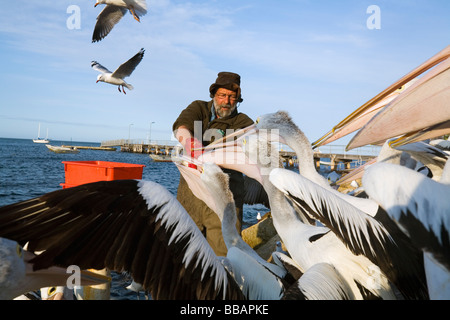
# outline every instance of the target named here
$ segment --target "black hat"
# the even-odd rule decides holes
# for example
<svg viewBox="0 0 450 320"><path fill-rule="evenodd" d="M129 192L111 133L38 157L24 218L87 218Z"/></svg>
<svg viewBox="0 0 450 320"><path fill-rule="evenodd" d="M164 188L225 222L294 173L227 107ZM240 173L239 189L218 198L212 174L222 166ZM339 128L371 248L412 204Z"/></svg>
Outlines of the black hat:
<svg viewBox="0 0 450 320"><path fill-rule="evenodd" d="M230 72L220 72L215 82L211 85L209 90L211 98L213 98L218 88L224 88L229 90L234 91L237 93L237 101L242 103L243 99L241 97L240 79L240 75Z"/></svg>

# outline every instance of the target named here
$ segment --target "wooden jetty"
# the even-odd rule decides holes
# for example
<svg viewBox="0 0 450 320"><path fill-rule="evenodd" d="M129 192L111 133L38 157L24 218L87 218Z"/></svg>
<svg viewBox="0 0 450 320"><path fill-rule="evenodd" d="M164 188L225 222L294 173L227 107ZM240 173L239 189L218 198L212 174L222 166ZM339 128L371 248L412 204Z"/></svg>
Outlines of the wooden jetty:
<svg viewBox="0 0 450 320"><path fill-rule="evenodd" d="M119 147L121 152L142 153L151 155L170 156L173 152L177 152L181 147L177 141L167 140L159 141L148 141L136 140L121 139L117 140L101 141L101 147L113 147L111 146Z"/></svg>
<svg viewBox="0 0 450 320"><path fill-rule="evenodd" d="M314 152L314 161L316 169L318 169L322 166L328 167L332 171L349 171L359 166L372 159L377 156L372 155L368 155L348 154L344 153L338 154L330 153ZM298 166L298 161L294 152L280 151L280 155L283 159L283 163L287 166L292 167Z"/></svg>
<svg viewBox="0 0 450 320"><path fill-rule="evenodd" d="M110 151L115 151L118 149L114 147L106 147L102 146L98 147L92 146L78 146L62 145L63 147L76 148L82 150L82 149L87 150L93 150Z"/></svg>
<svg viewBox="0 0 450 320"><path fill-rule="evenodd" d="M325 145L314 151L314 160L316 168L320 168L321 165L327 167L332 171L340 171L347 172L377 157L381 148L380 146L367 146L354 149L350 151L346 151L346 146L342 145Z"/></svg>
<svg viewBox="0 0 450 320"><path fill-rule="evenodd" d="M376 146L357 148L348 152L345 151L345 146L329 145L321 147L314 152L314 160L317 170L322 166L328 167L333 171L349 171L370 160L378 155L380 148ZM148 141L121 139L119 140L102 141L101 146L103 148L115 146L120 148L120 152L143 153L153 155L169 155L174 152L178 152L181 147L177 141L170 140L168 141ZM294 167L298 166L298 161L295 153L288 146L280 145L279 153L286 167Z"/></svg>

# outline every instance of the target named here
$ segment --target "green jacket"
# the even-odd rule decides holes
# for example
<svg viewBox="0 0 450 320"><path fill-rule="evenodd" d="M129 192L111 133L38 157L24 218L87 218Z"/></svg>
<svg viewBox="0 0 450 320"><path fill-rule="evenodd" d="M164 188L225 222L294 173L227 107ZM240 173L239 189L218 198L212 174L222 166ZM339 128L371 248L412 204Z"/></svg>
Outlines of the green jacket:
<svg viewBox="0 0 450 320"><path fill-rule="evenodd" d="M173 125L173 131L175 131L179 126L184 125L190 130L192 134L195 134L197 139L203 141L203 145L207 145L216 139L224 136L229 133L226 129L241 129L254 123L253 120L243 113L239 113L236 109L230 116L219 119L211 119L213 115L212 110L213 100L208 102L199 100L196 100L183 110ZM236 207L242 207L243 203L244 185L242 173L226 169L223 171L228 173L230 177L230 188L234 196ZM194 124L197 120L197 126L201 125L201 131L199 127L194 128ZM203 137L198 137L201 133Z"/></svg>
<svg viewBox="0 0 450 320"><path fill-rule="evenodd" d="M190 130L192 134L203 134L202 138L196 136L196 138L203 142L203 145L207 145L219 136L221 137L227 134L226 129L241 129L254 123L253 120L243 113L239 113L236 109L230 116L219 119L214 119L211 121L212 115L212 108L213 102L212 100L208 102L198 100L193 102L181 112L179 116L173 125L173 132L182 125L186 126ZM201 121L201 128L194 127L195 121Z"/></svg>

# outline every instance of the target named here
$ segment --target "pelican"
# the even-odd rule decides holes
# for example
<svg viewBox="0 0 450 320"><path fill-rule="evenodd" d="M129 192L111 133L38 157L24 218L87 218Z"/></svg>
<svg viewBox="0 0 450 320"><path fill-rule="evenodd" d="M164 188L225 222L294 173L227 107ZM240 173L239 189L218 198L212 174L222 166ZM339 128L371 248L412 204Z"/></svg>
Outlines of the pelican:
<svg viewBox="0 0 450 320"><path fill-rule="evenodd" d="M358 109L348 116L338 124L330 131L320 138L312 143L314 149L315 148L330 143L350 134L360 129L381 110L398 97L403 91L411 86L418 79L413 79L394 91L378 101L368 106L362 110Z"/></svg>
<svg viewBox="0 0 450 320"><path fill-rule="evenodd" d="M291 286L283 296L282 300L349 300L351 295L351 290L342 276L332 264L324 263L317 263L308 269L305 274L303 274L295 284Z"/></svg>
<svg viewBox="0 0 450 320"><path fill-rule="evenodd" d="M432 179L439 180L442 174L443 169L448 159L448 154L447 154L438 148L430 144L421 141L403 145L393 148L390 142L393 140L387 140L383 145L377 157L367 162L363 165L355 169L337 181L336 184L342 184L357 179L362 178L365 169L374 163L381 162L390 163L404 166L418 171L422 171L424 165L431 171Z"/></svg>
<svg viewBox="0 0 450 320"><path fill-rule="evenodd" d="M31 250L45 250L31 261L36 270L57 264L64 266L71 263L97 269L106 267L117 272L129 272L135 282L142 284L143 289L149 291L154 299L208 299L281 298L285 291L279 274L286 275L286 270L262 260L239 236L235 227L235 207L232 195L227 187L228 177L215 165L204 164L201 168L203 172L201 178L206 188L218 196L214 208L222 219L229 252L227 257L217 257L185 210L165 188L151 181L131 180L102 181L56 191L39 197L0 208L0 234L13 238L21 242L27 241ZM324 292L320 287L314 288L308 280L312 273L305 274L304 280L296 284L303 298L314 298L345 297L345 286L339 283L339 277L330 271L317 284L330 287L330 291ZM264 285L270 291L264 292Z"/></svg>
<svg viewBox="0 0 450 320"><path fill-rule="evenodd" d="M407 168L400 167L385 163L378 163L367 169L363 177L363 182L366 187L366 193L386 209L389 215L411 239L414 244L424 252L428 287L431 299L450 299L450 247L449 243L450 233L450 221L448 196L450 192L450 186L446 183L439 183ZM443 182L447 182L445 173Z"/></svg>
<svg viewBox="0 0 450 320"><path fill-rule="evenodd" d="M361 146L382 141L395 137L400 137L393 144L398 146L407 143L438 137L450 132L449 126L450 114L447 107L450 100L450 58L450 45L446 49L446 60L442 62L424 76L395 100L370 120L351 140L347 146L348 150Z"/></svg>
<svg viewBox="0 0 450 320"><path fill-rule="evenodd" d="M94 6L95 7L100 4L106 4L105 8L98 15L92 38L92 42L97 42L101 40L109 34L112 29L122 18L126 14L128 10L139 23L140 21L139 16L144 16L147 12L147 5L145 0L97 0Z"/></svg>
<svg viewBox="0 0 450 320"><path fill-rule="evenodd" d="M329 229L306 225L315 221L319 216L311 217L307 210L301 210L299 216L284 199L284 194L275 188L271 182L267 180L268 173L273 174L278 170L273 164L278 162L278 150L274 153L267 150L268 141L264 141L264 136L258 136L258 146L262 151L253 150L252 144L248 142L245 146L250 157L256 160L255 153L275 155L271 162L266 162L265 166L260 164L261 170L265 169L266 174L260 174L259 179L269 195L274 225L292 257L301 265L306 264L306 268L310 266L303 256L308 254L296 246L306 243L307 239L295 238L294 234L299 237L303 233L316 234L319 239L319 234L328 236L315 244L319 249L325 241L331 241L336 251L341 250L343 256L348 255L341 259L334 257L341 264L340 268L345 269L343 261L354 261L354 254L366 261L359 264L369 263L374 266L374 261L383 268L390 265L388 253L381 258L386 260L381 261L374 258L374 252L370 252L369 248L365 246L372 241L374 246L379 246L383 248L389 243L393 246L404 247L413 250L410 267L415 270L407 274L415 273L420 275L423 269L419 262L414 260L418 253L410 245L402 233L392 239L396 227L384 213L380 211L377 203L367 199L359 199L354 208L348 203L355 203L356 198L349 196L343 197L343 195L330 187L327 181L316 172L312 159L313 155L306 137L285 112L280 112L260 117L256 127L261 130L266 129L278 129L281 139L296 152L299 160L299 168L301 175L306 177L337 198L342 198L349 202L340 201L345 208L342 212L353 209L354 213L347 221L347 235L340 234L339 237L346 237L345 245L332 233L328 233ZM407 284L403 284L402 290L407 298L426 297L426 293L421 290L419 282L419 289L409 290ZM366 232L365 244L355 244L353 239L364 228L371 230ZM367 203L374 206L373 210L369 216L357 205ZM377 292L372 294L376 296L381 296L387 292L384 298L388 297L392 288L386 285L384 293ZM349 230L348 224L357 223L358 219L365 221L373 221L368 225L361 222ZM251 164L249 173L259 177L254 172L256 167ZM347 247L352 240L353 252L348 252ZM245 166L235 168L247 174ZM326 252L317 249L319 257ZM355 290L355 295L362 299L362 295ZM396 274L396 270L390 270L389 272ZM360 272L359 277L365 277ZM374 239L370 237L378 234ZM370 257L373 261L368 263ZM335 252L331 252L331 258ZM357 270L353 270L355 275ZM337 214L338 212L328 214Z"/></svg>
<svg viewBox="0 0 450 320"><path fill-rule="evenodd" d="M378 211L378 204L371 200L367 199L359 198L344 194L339 192L330 186L329 182L321 175L317 171L314 164L314 155L309 141L305 134L300 129L292 120L288 113L283 111L277 111L279 112L264 115L259 118L255 128L262 130L271 130L273 136L273 131L277 130L282 141L293 149L297 156L299 164L299 171L301 175L310 180L332 192L371 216L375 216Z"/></svg>
<svg viewBox="0 0 450 320"><path fill-rule="evenodd" d="M443 170L441 177L440 182L444 184L450 184L450 161L447 161L447 162Z"/></svg>
<svg viewBox="0 0 450 320"><path fill-rule="evenodd" d="M13 240L5 238L0 238L0 300L9 300L31 291L37 290L43 287L54 286L65 286L71 273L65 268L54 266L37 270L35 269L32 261L35 256L33 253L23 249L23 247ZM80 275L81 285L95 285L107 282L109 279L87 271L82 271Z"/></svg>
<svg viewBox="0 0 450 320"><path fill-rule="evenodd" d="M227 258L231 270L237 283L242 289L245 296L252 300L280 300L285 290L285 286L282 280L286 275L286 270L268 262L261 258L241 237L236 227L237 220L233 195L229 188L229 177L216 164L210 163L205 163L202 167L208 174L202 174L201 179L209 193L216 199L214 209L222 223L222 232L225 243L227 247ZM186 170L196 170L186 166Z"/></svg>
<svg viewBox="0 0 450 320"><path fill-rule="evenodd" d="M144 290L149 291L153 299L246 299L231 274L227 270L223 263L223 258L216 256L201 232L181 205L169 191L155 182L142 180L116 180L96 182L52 192L39 197L0 208L0 236L15 240L20 243L27 242L29 250L43 252L30 261L36 271L56 265L63 266L76 265L83 269L91 268L99 270L105 268L118 272L128 272L135 282L142 284Z"/></svg>
<svg viewBox="0 0 450 320"><path fill-rule="evenodd" d="M275 265L264 260L242 239L236 228L236 215L233 196L228 186L228 178L216 164L195 162L195 168L186 164L190 159L181 157L175 159L175 163L186 180L194 195L209 205L211 209L215 211L222 223L222 231L225 243L228 249L226 262L229 270L234 276L238 284L242 289L246 297L252 300L276 300L281 299L288 300L292 299L301 300L339 300L348 299L351 294L351 290L339 273L334 267L323 264L314 266L303 273L295 262L288 265L286 257L276 259L281 262ZM199 175L199 171L215 172L217 182L206 183L205 179L210 179L211 175ZM217 200L223 196L224 200ZM214 197L217 201L211 201Z"/></svg>
<svg viewBox="0 0 450 320"><path fill-rule="evenodd" d="M450 122L447 105L449 98L450 56L450 46L447 47L371 99L343 120L324 136L313 143L314 148L360 129L347 146L347 150L369 144L383 144L387 139L403 135L405 136L394 144L398 145L433 138L449 132ZM431 70L420 78L416 78L428 70ZM429 106L433 106L432 112L425 112L430 110ZM339 135L333 138L334 134Z"/></svg>
<svg viewBox="0 0 450 320"><path fill-rule="evenodd" d="M421 299L427 297L421 255L405 238L400 231L392 230L389 225L362 212L333 193L296 173L282 168L276 168L270 174L270 180L276 188L285 194L287 198L304 211L311 215L311 219L316 219L331 230L354 254L366 256L380 271L380 275L386 276L400 291L405 298L412 299Z"/></svg>
<svg viewBox="0 0 450 320"><path fill-rule="evenodd" d="M373 262L363 255L356 255L349 250L343 242L339 240L333 232L328 228L310 224L300 217L285 197L283 193L274 187L267 174L260 174L260 179L269 197L273 223L289 254L302 271L306 273L311 268L319 263L328 263L334 267L350 288L349 293L349 299L362 299L375 297L385 299L397 299L386 277L381 273L377 273L378 278L377 287L370 284ZM279 161L278 153L268 153L269 141L262 138L257 139L250 139L245 145L245 151L251 159L258 153L270 155L271 161L265 161L259 165L261 173L273 171L272 164Z"/></svg>
<svg viewBox="0 0 450 320"><path fill-rule="evenodd" d="M429 144L438 148L442 150L447 153L450 151L450 141L442 139L434 139L429 142Z"/></svg>
<svg viewBox="0 0 450 320"><path fill-rule="evenodd" d="M228 186L228 178L216 164L206 163L202 167L209 172L215 172L216 180L208 184L206 180L211 178L211 174L207 175L200 175L210 194L214 194L216 198L224 197L227 199L216 201L215 210L222 222L222 227L224 238L228 251L227 258L230 262L236 280L243 289L244 294L251 299L274 299L329 300L337 300L348 299L352 292L350 287L338 271L331 265L324 263L320 263L313 265L301 274L300 267L293 262L289 269L297 280L292 286L288 283L283 284L282 280L286 279L286 264L280 269L262 259L249 245L242 240L236 228L236 213L232 194ZM187 166L182 166L190 171L195 170Z"/></svg>
<svg viewBox="0 0 450 320"><path fill-rule="evenodd" d="M349 285L352 293L349 299L362 299L375 297L385 299L394 299L396 298L393 290L384 274L378 272L379 278L378 287L369 285L371 267L375 264L365 256L355 254L327 227L318 226L311 224L305 223L305 218L299 219L298 214L287 200L282 192L273 185L269 178L275 172L282 168L273 168L269 175L262 175L263 184L268 194L271 203L273 222L276 229L292 258L303 270L307 270L317 263L328 263L333 265ZM265 142L261 141L259 147L265 147ZM248 153L254 152L250 144ZM306 221L315 221L307 216ZM301 211L303 215L307 215L306 211Z"/></svg>

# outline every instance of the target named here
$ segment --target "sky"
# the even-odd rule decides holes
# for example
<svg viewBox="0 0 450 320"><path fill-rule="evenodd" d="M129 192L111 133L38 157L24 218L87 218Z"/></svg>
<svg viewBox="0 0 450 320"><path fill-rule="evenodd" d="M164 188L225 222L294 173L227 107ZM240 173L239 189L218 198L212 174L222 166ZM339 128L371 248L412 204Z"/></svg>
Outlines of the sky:
<svg viewBox="0 0 450 320"><path fill-rule="evenodd" d="M450 44L450 0L229 0L224 1L210 0L147 0L148 12L138 23L128 12L106 38L96 43L90 42L96 19L104 5L94 6L96 0L23 0L2 8L0 18L0 137L34 139L41 123L41 138L48 129L49 138L55 140L97 142L116 139L132 139L173 140L171 128L179 113L194 100L209 100L209 88L221 70L240 73L243 102L239 106L239 110L254 119L263 114L286 110L311 141L318 139L346 116L384 89ZM112 71L142 49L146 49L144 58L127 80L135 89L121 94L116 86L96 81L98 73L89 66L94 59ZM333 143L345 146L350 136Z"/></svg>

